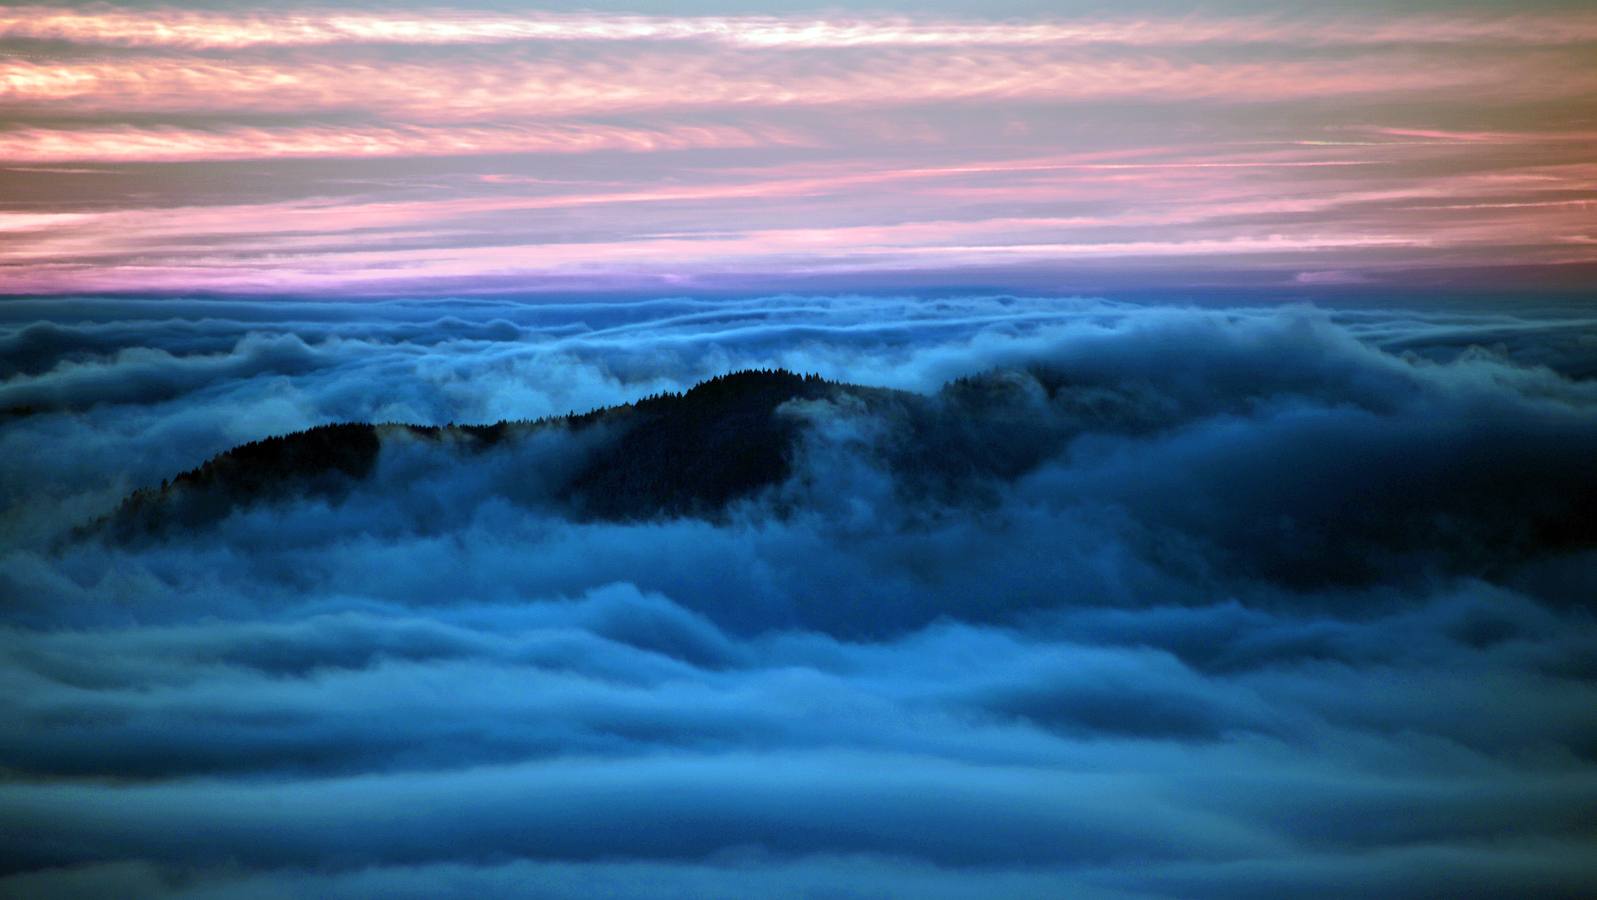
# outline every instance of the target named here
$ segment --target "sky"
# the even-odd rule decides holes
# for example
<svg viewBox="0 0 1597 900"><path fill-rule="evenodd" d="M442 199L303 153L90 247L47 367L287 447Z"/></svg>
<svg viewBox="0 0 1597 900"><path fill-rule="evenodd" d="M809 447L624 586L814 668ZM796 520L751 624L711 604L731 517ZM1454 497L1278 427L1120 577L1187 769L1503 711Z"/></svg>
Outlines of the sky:
<svg viewBox="0 0 1597 900"><path fill-rule="evenodd" d="M1597 55L1597 12L1589 2L948 2L846 7L716 0L449 5L93 2L0 7L0 897L255 898L1259 898L1597 897ZM629 445L623 417L571 428L559 416L688 390L717 375L773 367L859 386L783 402L764 431L788 435L779 480L708 513L604 515L571 500L572 477ZM381 423L363 475L196 496L175 478L240 445L336 423ZM544 419L494 444L404 428ZM955 466L971 447L992 449L993 465Z"/></svg>
<svg viewBox="0 0 1597 900"><path fill-rule="evenodd" d="M1364 284L1410 287L1583 286L1592 280L1597 127L1597 13L1582 3L1097 4L1015 2L814 8L792 3L639 3L628 5L231 4L227 3L8 5L0 11L0 294L418 295L995 289L1072 293L1177 285L1317 289Z"/></svg>

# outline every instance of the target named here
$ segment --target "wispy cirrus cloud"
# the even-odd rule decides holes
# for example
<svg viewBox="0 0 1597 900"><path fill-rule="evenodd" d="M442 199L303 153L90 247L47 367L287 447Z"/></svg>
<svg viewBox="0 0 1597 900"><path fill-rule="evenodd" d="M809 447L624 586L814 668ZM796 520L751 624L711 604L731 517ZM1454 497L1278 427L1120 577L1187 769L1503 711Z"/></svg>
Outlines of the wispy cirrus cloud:
<svg viewBox="0 0 1597 900"><path fill-rule="evenodd" d="M494 126L447 128L409 125L394 127L311 126L307 127L234 127L207 129L126 126L76 129L31 128L0 132L0 155L14 162L94 161L99 162L178 162L202 160L259 160L326 157L344 158L510 154L564 154L603 151L640 152L694 148L773 147L802 142L778 127L744 128L728 125L669 126L654 128L596 124L533 124L525 126Z"/></svg>
<svg viewBox="0 0 1597 900"><path fill-rule="evenodd" d="M1124 16L1030 22L876 16L659 16L578 13L474 14L450 8L384 13L365 10L313 9L277 14L248 14L177 9L70 11L40 6L22 6L0 14L0 37L124 46L229 49L259 46L312 46L337 43L455 44L548 41L702 41L759 48L881 46L1085 45L1170 46L1265 43L1319 46L1335 44L1574 43L1597 40L1597 18L1592 15L1532 13L1437 15L1320 14L1295 22L1272 17L1238 15L1180 19Z"/></svg>
<svg viewBox="0 0 1597 900"><path fill-rule="evenodd" d="M80 283L109 291L128 278L154 288L273 289L296 283L325 290L429 284L448 290L469 289L474 274L563 286L601 270L631 279L667 272L679 285L715 283L718 272L772 270L833 274L913 271L934 261L945 270L1140 259L1145 265L1246 256L1261 270L1325 271L1319 258L1360 252L1383 270L1412 264L1418 256L1462 261L1486 248L1519 243L1521 257L1551 264L1581 258L1583 247L1544 239L1550 229L1578 235L1587 222L1597 171L1577 164L1415 177L1395 184L1371 183L1370 172L1417 162L1445 170L1449 155L1402 142L1387 148L1212 147L1198 156L1155 147L1114 161L1098 153L879 170L801 165L706 173L668 185L641 186L628 180L550 179L489 172L442 187L430 196L404 200L310 199L280 202L0 216L0 226L13 236L0 261L18 270L36 269L35 290ZM716 229L684 227L684 219L710 221L761 201L810 210L811 223L793 221L780 210L728 220ZM894 208L898 222L851 222L827 212L845 200L854 209ZM943 206L976 202L1014 211L949 217ZM272 261L270 274L259 264L218 267L219 254ZM1305 170L1318 173L1312 191L1297 184ZM1296 284L1330 283L1293 276Z"/></svg>
<svg viewBox="0 0 1597 900"><path fill-rule="evenodd" d="M1441 273L1493 253L1501 265L1567 266L1589 263L1591 179L1577 174L1597 113L1597 75L1588 64L1597 18L1548 8L1396 14L1379 10L1091 14L997 18L948 13L673 15L312 7L256 14L210 8L106 6L0 13L0 98L1 220L8 236L0 291L179 290L186 278L213 290L390 290L436 278L469 292L473 265L492 288L565 289L576 271L586 285L704 283L766 265L775 279L880 271L934 285L947 273L1025 271L1028 287L1053 273L1063 289L1088 260L1139 258L1195 266L1281 264L1283 285L1302 285L1298 272Z"/></svg>
<svg viewBox="0 0 1597 900"><path fill-rule="evenodd" d="M55 114L160 113L309 114L357 111L417 122L470 121L621 113L845 105L859 107L981 100L1066 103L1126 100L1213 100L1250 103L1347 95L1400 95L1438 91L1503 98L1577 96L1597 90L1597 77L1586 66L1549 70L1547 63L1510 57L1477 59L1468 67L1433 66L1387 54L1325 60L1203 61L1145 57L1071 58L1032 50L962 49L957 53L923 52L873 53L857 58L767 58L760 54L631 53L607 58L578 52L550 59L441 60L437 62L241 62L163 58L77 64L18 62L0 65L0 97L13 108L48 107Z"/></svg>

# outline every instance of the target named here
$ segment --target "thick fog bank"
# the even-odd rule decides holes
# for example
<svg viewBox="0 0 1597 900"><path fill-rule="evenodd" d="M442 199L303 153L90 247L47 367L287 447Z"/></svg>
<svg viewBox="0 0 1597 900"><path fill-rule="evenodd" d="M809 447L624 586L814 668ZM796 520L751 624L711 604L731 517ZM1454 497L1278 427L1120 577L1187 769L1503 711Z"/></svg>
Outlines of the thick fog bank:
<svg viewBox="0 0 1597 900"><path fill-rule="evenodd" d="M0 599L0 820L16 824L0 853L2 894L164 896L1235 896L1582 896L1597 887L1597 513L1597 331L1576 311L1154 307L1093 301L783 297L729 302L319 304L94 300L0 305ZM772 366L917 393L915 400L798 399L777 413L799 429L789 473L711 517L574 517L558 492L607 435L548 429L484 449L386 431L372 472L339 494L288 495L134 542L74 531L146 488L238 443L334 421L481 422L558 414L685 388L719 372ZM1015 465L940 468L956 451Z"/></svg>

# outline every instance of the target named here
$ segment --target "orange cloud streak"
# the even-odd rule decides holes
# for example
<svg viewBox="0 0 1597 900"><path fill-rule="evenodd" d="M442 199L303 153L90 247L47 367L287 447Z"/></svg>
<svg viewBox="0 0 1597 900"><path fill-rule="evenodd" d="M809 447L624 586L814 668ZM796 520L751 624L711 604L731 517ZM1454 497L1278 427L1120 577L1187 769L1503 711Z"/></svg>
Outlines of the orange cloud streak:
<svg viewBox="0 0 1597 900"><path fill-rule="evenodd" d="M1582 95L1597 91L1597 68L1571 70L1517 57L1477 58L1468 66L1432 66L1401 55L1285 62L1195 63L1156 58L1064 59L1042 51L882 54L819 66L805 60L786 65L751 55L630 54L575 60L497 60L484 64L250 63L181 58L138 58L113 62L44 64L22 61L0 64L0 104L61 114L250 112L284 114L362 111L426 122L590 115L644 110L851 105L864 106L982 99L1044 101L1212 99L1243 102L1433 91L1502 97Z"/></svg>
<svg viewBox="0 0 1597 900"><path fill-rule="evenodd" d="M193 129L173 127L118 127L67 129L31 128L0 132L0 159L16 163L75 161L120 162L169 162L284 158L432 156L526 153L570 154L603 151L647 152L699 148L730 148L801 144L792 133L773 128L754 129L729 126L673 126L649 129L594 124L448 128L404 127L324 127Z"/></svg>
<svg viewBox="0 0 1597 900"><path fill-rule="evenodd" d="M316 10L276 14L235 14L167 9L70 11L44 6L23 6L0 12L0 37L119 46L224 49L258 46L312 46L339 43L395 43L434 45L535 41L667 41L700 40L745 47L797 49L872 46L1186 46L1206 44L1282 44L1299 46L1492 43L1515 45L1580 43L1597 40L1597 15L1574 13L1557 16L1504 14L1375 16L1323 15L1290 22L1255 16L1056 20L1027 23L893 17L713 16L691 17L544 13L475 15L446 10L391 13Z"/></svg>

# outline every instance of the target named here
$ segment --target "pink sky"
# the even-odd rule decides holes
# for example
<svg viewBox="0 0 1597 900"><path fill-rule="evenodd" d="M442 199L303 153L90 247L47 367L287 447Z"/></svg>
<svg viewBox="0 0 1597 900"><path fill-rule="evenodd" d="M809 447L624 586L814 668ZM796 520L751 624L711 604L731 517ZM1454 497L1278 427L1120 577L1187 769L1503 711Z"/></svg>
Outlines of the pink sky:
<svg viewBox="0 0 1597 900"><path fill-rule="evenodd" d="M0 294L124 291L352 292L694 288L831 283L940 285L972 280L1065 290L1112 272L1129 285L1143 272L1246 272L1284 286L1470 281L1470 270L1528 266L1568 282L1597 260L1597 14L1527 7L1515 12L1400 13L1371 4L1338 12L1114 12L992 17L947 13L678 15L411 8L387 12L309 6L265 14L120 6L8 8L0 23Z"/></svg>

